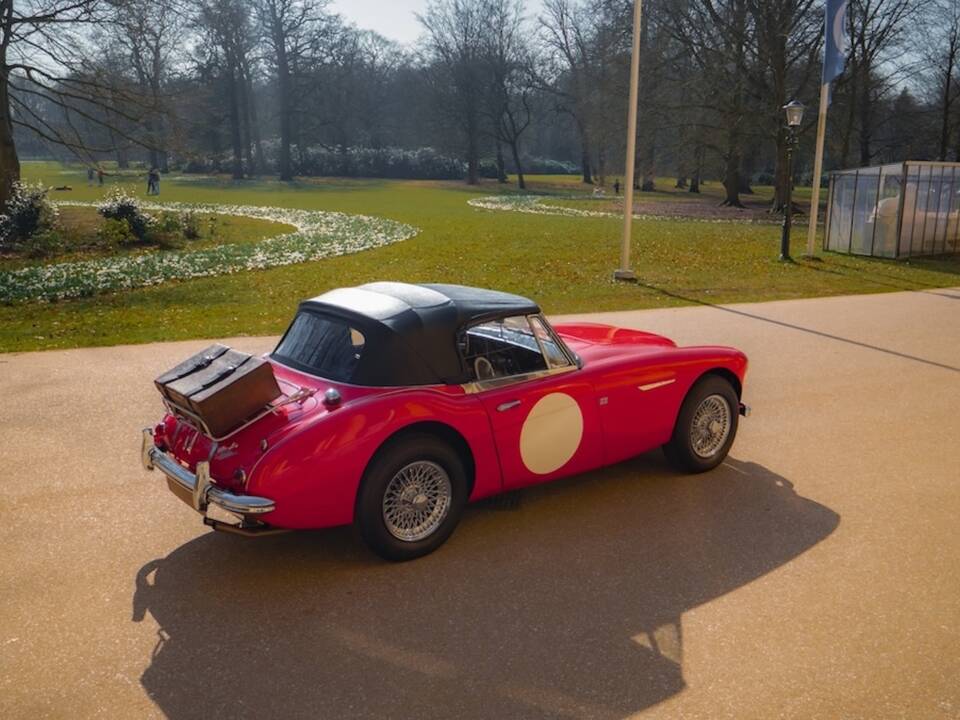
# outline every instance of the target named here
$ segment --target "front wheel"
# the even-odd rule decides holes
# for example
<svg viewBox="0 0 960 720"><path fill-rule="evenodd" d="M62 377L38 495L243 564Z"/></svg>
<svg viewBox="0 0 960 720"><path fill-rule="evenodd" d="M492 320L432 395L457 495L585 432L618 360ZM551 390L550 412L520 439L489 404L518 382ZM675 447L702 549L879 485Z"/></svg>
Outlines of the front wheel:
<svg viewBox="0 0 960 720"><path fill-rule="evenodd" d="M671 440L664 447L665 456L679 470L696 473L708 471L721 463L727 455L737 433L739 414L739 399L730 382L716 375L708 375L697 382L690 390L681 407Z"/></svg>
<svg viewBox="0 0 960 720"><path fill-rule="evenodd" d="M379 452L365 474L358 498L356 515L360 533L366 544L378 555L390 561L410 560L430 553L446 541L458 523L467 499L467 482L462 460L454 449L433 435L410 435L392 443Z"/></svg>

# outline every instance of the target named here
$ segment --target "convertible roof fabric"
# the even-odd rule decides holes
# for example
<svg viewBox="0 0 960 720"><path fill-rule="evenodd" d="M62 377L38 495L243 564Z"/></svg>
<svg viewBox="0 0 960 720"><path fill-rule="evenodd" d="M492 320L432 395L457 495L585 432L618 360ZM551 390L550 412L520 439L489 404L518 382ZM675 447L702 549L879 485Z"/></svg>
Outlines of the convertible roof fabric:
<svg viewBox="0 0 960 720"><path fill-rule="evenodd" d="M540 313L540 307L530 299L504 292L447 284L413 284L394 282L375 282L356 287L335 289L300 304L301 311L318 312L343 318L365 335L365 347L354 373L354 383L359 385L398 386L433 384L454 384L468 381L470 376L458 349L457 336L465 327L496 318Z"/></svg>

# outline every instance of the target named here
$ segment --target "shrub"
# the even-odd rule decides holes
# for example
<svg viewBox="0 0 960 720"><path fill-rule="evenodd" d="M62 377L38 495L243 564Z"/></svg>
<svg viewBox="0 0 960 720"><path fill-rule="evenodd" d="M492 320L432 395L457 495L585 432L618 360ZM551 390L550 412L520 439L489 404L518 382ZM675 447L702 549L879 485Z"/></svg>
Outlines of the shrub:
<svg viewBox="0 0 960 720"><path fill-rule="evenodd" d="M179 213L165 211L160 214L159 218L155 218L152 230L155 232L161 232L174 233L178 234L182 232L182 223Z"/></svg>
<svg viewBox="0 0 960 720"><path fill-rule="evenodd" d="M108 197L106 201L99 206L98 210L101 216L109 220L122 220L127 222L130 232L140 241L145 241L150 230L155 221L153 217L143 211L138 200L119 188L115 188Z"/></svg>
<svg viewBox="0 0 960 720"><path fill-rule="evenodd" d="M47 197L48 189L39 184L28 184L17 182L13 184L12 193L5 214L0 215L0 248L11 248L21 245L29 240L36 234L51 231L56 223L59 212Z"/></svg>
<svg viewBox="0 0 960 720"><path fill-rule="evenodd" d="M27 257L34 258L41 258L48 257L55 254L64 247L64 240L56 230L48 228L34 233L28 238L21 243L20 248Z"/></svg>
<svg viewBox="0 0 960 720"><path fill-rule="evenodd" d="M197 215L194 211L185 211L179 214L180 227L184 238L188 240L197 240L200 236L200 221Z"/></svg>
<svg viewBox="0 0 960 720"><path fill-rule="evenodd" d="M107 218L98 230L97 235L101 244L110 247L119 247L133 244L139 241L131 229L129 223L126 219Z"/></svg>

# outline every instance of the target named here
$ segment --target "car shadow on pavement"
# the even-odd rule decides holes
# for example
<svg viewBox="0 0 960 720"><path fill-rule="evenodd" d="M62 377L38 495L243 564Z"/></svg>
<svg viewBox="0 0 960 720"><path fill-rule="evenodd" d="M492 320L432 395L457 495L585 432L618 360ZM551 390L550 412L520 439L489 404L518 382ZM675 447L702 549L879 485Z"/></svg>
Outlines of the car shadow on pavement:
<svg viewBox="0 0 960 720"><path fill-rule="evenodd" d="M133 602L133 621L151 616L159 626L158 640L140 681L148 695L168 717L447 718L622 717L665 700L684 689L682 615L686 611L736 589L781 566L830 535L840 518L828 508L796 494L790 481L763 467L731 459L707 475L683 476L671 472L657 452L611 468L520 492L519 501L500 506L471 505L453 538L436 553L405 565L381 562L360 546L349 529L295 533L252 540L208 532L139 570Z"/></svg>

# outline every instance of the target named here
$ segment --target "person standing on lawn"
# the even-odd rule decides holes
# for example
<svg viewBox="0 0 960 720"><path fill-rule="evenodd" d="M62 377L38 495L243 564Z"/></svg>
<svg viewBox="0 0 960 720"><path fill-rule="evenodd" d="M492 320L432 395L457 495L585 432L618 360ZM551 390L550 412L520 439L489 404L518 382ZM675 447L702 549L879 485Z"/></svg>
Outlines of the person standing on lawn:
<svg viewBox="0 0 960 720"><path fill-rule="evenodd" d="M159 195L160 190L159 187L160 181L159 172L156 167L152 167L149 172L148 176L147 195Z"/></svg>
<svg viewBox="0 0 960 720"><path fill-rule="evenodd" d="M87 182L88 186L93 186L94 182L95 172L93 166L88 166L87 171Z"/></svg>
<svg viewBox="0 0 960 720"><path fill-rule="evenodd" d="M104 184L104 180L105 174L102 168L98 164L96 171L98 181L98 185L102 187Z"/></svg>

